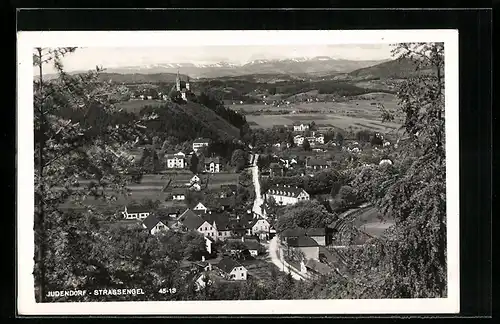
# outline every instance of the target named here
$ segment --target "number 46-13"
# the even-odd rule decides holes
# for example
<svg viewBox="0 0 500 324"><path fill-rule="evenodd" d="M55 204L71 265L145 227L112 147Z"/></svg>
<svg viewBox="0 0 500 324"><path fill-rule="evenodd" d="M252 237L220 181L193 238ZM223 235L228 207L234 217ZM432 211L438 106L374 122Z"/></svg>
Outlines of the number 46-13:
<svg viewBox="0 0 500 324"><path fill-rule="evenodd" d="M176 288L161 288L159 291L159 293L164 294L168 294L166 293L172 294L176 293Z"/></svg>

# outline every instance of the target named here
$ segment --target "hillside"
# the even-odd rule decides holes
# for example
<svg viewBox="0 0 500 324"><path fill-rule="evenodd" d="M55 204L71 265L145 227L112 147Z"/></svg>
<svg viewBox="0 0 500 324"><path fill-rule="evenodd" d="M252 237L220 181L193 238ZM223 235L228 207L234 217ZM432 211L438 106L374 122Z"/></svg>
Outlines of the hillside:
<svg viewBox="0 0 500 324"><path fill-rule="evenodd" d="M232 140L239 137L239 129L232 125L213 111L202 104L191 102L183 104L179 104L171 102L166 102L158 105L137 106L134 113L144 116L155 116L146 122L147 131L151 133L162 133L176 137L181 141L192 140L198 137L206 137L214 139Z"/></svg>
<svg viewBox="0 0 500 324"><path fill-rule="evenodd" d="M402 79L406 78L415 74L415 64L408 59L404 59L400 60L394 60L355 70L347 74L351 77L367 79L374 78L386 79L390 78L397 79ZM420 73L424 73L429 70L424 70Z"/></svg>

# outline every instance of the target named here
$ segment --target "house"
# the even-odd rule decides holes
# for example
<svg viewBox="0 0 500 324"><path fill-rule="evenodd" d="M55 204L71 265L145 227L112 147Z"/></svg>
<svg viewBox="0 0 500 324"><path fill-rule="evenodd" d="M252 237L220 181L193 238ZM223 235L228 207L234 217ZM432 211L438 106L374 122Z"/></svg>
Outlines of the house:
<svg viewBox="0 0 500 324"><path fill-rule="evenodd" d="M256 218L252 223L251 231L252 235L256 235L262 240L267 240L269 237L270 224L266 219L262 218Z"/></svg>
<svg viewBox="0 0 500 324"><path fill-rule="evenodd" d="M306 230L305 235L313 239L321 246L325 246L326 244L326 229L324 228L309 228L307 229Z"/></svg>
<svg viewBox="0 0 500 324"><path fill-rule="evenodd" d="M290 249L294 249L301 252L305 259L312 259L319 260L319 244L313 239L307 236L304 235L296 237L289 237L285 240L285 244L284 246Z"/></svg>
<svg viewBox="0 0 500 324"><path fill-rule="evenodd" d="M195 175L191 178L189 183L192 184L199 183L201 179L200 179L198 175Z"/></svg>
<svg viewBox="0 0 500 324"><path fill-rule="evenodd" d="M232 236L231 229L229 225L229 215L226 213L219 213L211 212L213 213L203 214L201 217L215 228L217 234L214 236L214 240L225 240Z"/></svg>
<svg viewBox="0 0 500 324"><path fill-rule="evenodd" d="M301 236L304 236L306 231L302 228L289 228L279 233L279 236L282 243L287 243L285 242L289 239L287 238L297 238Z"/></svg>
<svg viewBox="0 0 500 324"><path fill-rule="evenodd" d="M221 163L221 159L218 157L213 157L211 158L205 158L204 164L205 166L205 171L208 172L213 173L217 173L221 171L222 170Z"/></svg>
<svg viewBox="0 0 500 324"><path fill-rule="evenodd" d="M177 152L179 153L169 153L165 154L166 166L167 168L172 169L184 169L186 165L185 154L181 152Z"/></svg>
<svg viewBox="0 0 500 324"><path fill-rule="evenodd" d="M184 188L173 188L171 193L172 195L172 200L177 201L182 201L186 199L185 190Z"/></svg>
<svg viewBox="0 0 500 324"><path fill-rule="evenodd" d="M258 240L253 237L247 237L243 236L241 237L242 249L236 250L231 250L232 253L238 252L242 252L254 257L258 256L264 249L262 245L260 244ZM240 240L238 239L231 239L228 241L236 242L240 242Z"/></svg>
<svg viewBox="0 0 500 324"><path fill-rule="evenodd" d="M299 123L301 122L296 122L294 123L293 124L293 129L294 131L298 131L302 132L305 131L309 129L309 124Z"/></svg>
<svg viewBox="0 0 500 324"><path fill-rule="evenodd" d="M305 190L301 188L296 187L292 187L288 185L276 185L269 188L266 194L266 199L273 198L278 205L291 205L303 200L309 200L310 198L309 194Z"/></svg>
<svg viewBox="0 0 500 324"><path fill-rule="evenodd" d="M302 135L297 135L295 136L294 136L293 140L295 145L299 146L303 145L303 144L305 137Z"/></svg>
<svg viewBox="0 0 500 324"><path fill-rule="evenodd" d="M184 229L197 231L207 237L211 239L211 243L217 240L217 228L211 223L195 213L192 210L188 209L179 217L179 221ZM207 241L207 245L209 244Z"/></svg>
<svg viewBox="0 0 500 324"><path fill-rule="evenodd" d="M147 218L150 214L150 212L146 211L145 208L141 207L132 206L128 208L125 206L124 210L122 213L125 219L143 219Z"/></svg>
<svg viewBox="0 0 500 324"><path fill-rule="evenodd" d="M145 218L142 224L145 229L147 229L149 233L153 235L159 232L163 231L167 231L170 229L169 228L166 221L165 220L161 220L154 215L150 214L146 219Z"/></svg>
<svg viewBox="0 0 500 324"><path fill-rule="evenodd" d="M325 139L323 134L318 134L316 135L315 136L315 142L322 145L325 144Z"/></svg>
<svg viewBox="0 0 500 324"><path fill-rule="evenodd" d="M238 262L229 257L225 257L217 264L217 268L221 271L221 273L226 279L235 280L247 280L247 269L242 265Z"/></svg>
<svg viewBox="0 0 500 324"><path fill-rule="evenodd" d="M201 211L205 213L209 210L208 209L205 205L202 205L204 204L200 202L192 209L195 211Z"/></svg>
<svg viewBox="0 0 500 324"><path fill-rule="evenodd" d="M176 80L175 90L181 95L182 100L187 101L188 99L188 95L192 93L190 87L190 81L188 76L186 79L186 81L182 81L178 71L177 73Z"/></svg>
<svg viewBox="0 0 500 324"><path fill-rule="evenodd" d="M214 284L214 280L211 275L209 271L205 271L197 274L194 281L194 286L196 291L199 291L203 289L208 285Z"/></svg>
<svg viewBox="0 0 500 324"><path fill-rule="evenodd" d="M329 166L327 161L319 159L310 159L306 160L306 168L309 168L315 170L319 170L328 168Z"/></svg>
<svg viewBox="0 0 500 324"><path fill-rule="evenodd" d="M207 147L211 141L209 140L211 139L203 138L197 138L193 143L193 150L194 152L198 152L198 150L204 147Z"/></svg>

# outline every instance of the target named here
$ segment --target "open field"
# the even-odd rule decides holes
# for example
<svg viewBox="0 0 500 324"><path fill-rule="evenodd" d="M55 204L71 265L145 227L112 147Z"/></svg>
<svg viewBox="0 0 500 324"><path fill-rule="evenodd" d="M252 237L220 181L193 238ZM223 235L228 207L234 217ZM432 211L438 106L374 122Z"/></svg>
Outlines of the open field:
<svg viewBox="0 0 500 324"><path fill-rule="evenodd" d="M381 123L381 114L379 108L377 108L377 103L383 104L386 109L397 109L397 102L389 95L387 96L380 96L381 100L374 101L358 99L345 102L325 102L301 103L282 108L262 105L240 105L248 112L257 112L261 110L268 110L277 113L276 115L264 112L261 114L249 114L245 117L252 128L269 128L275 125L290 125L294 122L300 122L309 123L313 121L318 125L325 127L332 127L346 130L350 126L354 129L369 129L375 131L386 132L394 129L400 126L397 122L385 123ZM281 110L289 111L289 114L278 114Z"/></svg>
<svg viewBox="0 0 500 324"><path fill-rule="evenodd" d="M165 103L165 101L159 100L131 100L129 101L121 102L117 105L119 109L120 108L123 108L125 111L130 112L137 112L143 107L148 105L155 106L159 106Z"/></svg>
<svg viewBox="0 0 500 324"><path fill-rule="evenodd" d="M171 173L167 174L148 174L144 175L141 182L137 184L131 184L127 187L130 189L130 196L119 195L116 201L108 202L97 200L90 198L85 201L85 203L105 208L121 208L125 205L135 202L139 202L144 199L158 200L164 202L169 195L169 190L162 192L163 187L172 179L169 188L176 187L186 187L193 175L190 173ZM202 182L202 187L208 180L208 189L219 189L221 185L234 184L238 183L239 174L231 173L216 173L214 174L205 174L199 175ZM72 204L68 203L63 205L70 209ZM82 180L81 183L87 183L90 181Z"/></svg>
<svg viewBox="0 0 500 324"><path fill-rule="evenodd" d="M373 120L365 118L327 114L316 114L312 115L306 114L296 114L292 115L250 115L246 116L247 120L255 123L259 125L258 128L270 128L276 125L290 125L296 122L310 123L313 121L318 125L326 124L330 127L345 130L351 127L355 130L358 129L367 129L382 132L387 132L400 127L400 125L392 122L383 124L378 120Z"/></svg>

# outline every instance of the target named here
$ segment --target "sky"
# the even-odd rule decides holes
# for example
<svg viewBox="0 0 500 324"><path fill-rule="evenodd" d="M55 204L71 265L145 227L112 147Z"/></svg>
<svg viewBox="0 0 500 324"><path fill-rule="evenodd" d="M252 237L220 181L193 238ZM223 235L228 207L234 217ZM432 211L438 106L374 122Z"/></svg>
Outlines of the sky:
<svg viewBox="0 0 500 324"><path fill-rule="evenodd" d="M94 69L97 65L108 68L135 66L142 66L152 64L177 63L195 63L202 64L226 62L243 64L253 60L262 59L278 59L302 57L328 56L339 59L360 60L382 60L391 58L389 44L363 44L358 45L316 45L298 46L294 45L264 46L210 46L188 47L95 47L78 48L74 53L67 56L62 61L67 72ZM45 66L45 73L54 73L52 66Z"/></svg>

